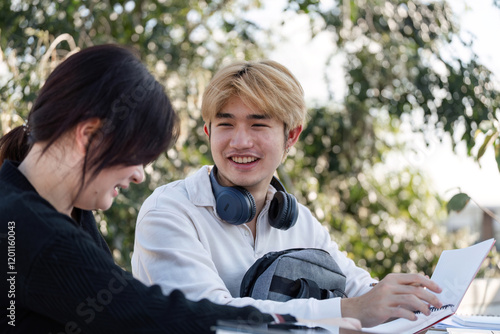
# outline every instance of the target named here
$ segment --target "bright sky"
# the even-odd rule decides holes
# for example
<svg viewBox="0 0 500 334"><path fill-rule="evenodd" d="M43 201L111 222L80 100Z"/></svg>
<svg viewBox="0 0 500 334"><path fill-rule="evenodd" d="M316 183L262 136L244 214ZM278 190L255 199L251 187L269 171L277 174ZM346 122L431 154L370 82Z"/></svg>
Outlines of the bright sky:
<svg viewBox="0 0 500 334"><path fill-rule="evenodd" d="M496 165L492 149L488 150L481 160L482 169L472 158L466 157L464 146L459 147L458 154L451 152L450 142L440 143L435 139L430 147L426 147L423 141L417 138L413 143L417 153L410 153L406 156L398 159L401 164L410 164L423 170L429 175L432 184L441 196L448 199L457 192L457 186L483 206L500 206L500 173ZM298 78L305 90L306 100L310 101L327 99L326 90L323 78L325 71L324 65L326 58L327 51L331 50L332 44L327 35L321 35L311 42L308 42L308 22L306 18L300 19L287 18L284 30L290 41L278 45L270 57L288 67ZM493 0L448 0L457 15L463 32L469 32L476 36L474 43L474 50L480 56L480 61L490 69L500 79L500 45L498 35L500 28L500 10L492 5ZM286 1L280 0L265 0L266 10L255 15L255 19L265 25L278 25L279 10ZM332 77L338 76L343 79L342 73L338 69L342 65L337 60L327 72ZM341 79L334 89L342 94L344 88Z"/></svg>
<svg viewBox="0 0 500 334"><path fill-rule="evenodd" d="M423 160L425 169L432 175L437 189L441 192L459 185L462 190L482 205L489 206L500 206L500 173L496 165L493 149L491 147L481 160L481 168L472 159L465 156L465 148L461 147L461 154L457 155L450 152L447 146L440 145ZM472 33L475 37L473 49L480 58L481 62L489 68L500 81L500 61L498 57L500 50L498 34L500 30L500 9L492 5L493 0L470 0L466 1L452 0L451 5L461 19L460 24L463 31ZM448 195L454 195L451 191Z"/></svg>

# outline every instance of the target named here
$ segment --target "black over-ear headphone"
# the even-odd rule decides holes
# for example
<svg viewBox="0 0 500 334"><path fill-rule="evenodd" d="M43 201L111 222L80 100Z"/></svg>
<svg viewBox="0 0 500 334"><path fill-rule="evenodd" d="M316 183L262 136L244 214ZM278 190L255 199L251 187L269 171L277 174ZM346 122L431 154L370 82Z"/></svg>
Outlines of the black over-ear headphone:
<svg viewBox="0 0 500 334"><path fill-rule="evenodd" d="M255 217L256 211L256 206L254 198L245 188L237 186L231 187L224 187L219 184L216 177L217 168L215 165L210 174L210 178L213 192L216 200L216 211L220 218L229 223L234 225L238 225L246 223L250 221ZM287 193L284 187L278 179L274 176L270 184L277 190L270 204L269 211L269 223L272 227L284 230L291 228L296 223L298 216L298 211L296 199L293 195Z"/></svg>

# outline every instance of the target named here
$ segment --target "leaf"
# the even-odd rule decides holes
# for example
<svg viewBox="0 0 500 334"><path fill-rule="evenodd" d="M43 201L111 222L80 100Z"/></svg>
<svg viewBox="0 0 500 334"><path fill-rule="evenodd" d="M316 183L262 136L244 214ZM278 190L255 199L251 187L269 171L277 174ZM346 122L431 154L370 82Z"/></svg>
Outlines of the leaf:
<svg viewBox="0 0 500 334"><path fill-rule="evenodd" d="M489 145L494 142L499 135L499 131L495 131L486 136L483 143L479 149L477 155L477 161L481 160L480 159L484 154Z"/></svg>
<svg viewBox="0 0 500 334"><path fill-rule="evenodd" d="M463 193L459 193L455 195L454 195L447 204L447 210L449 214L451 210L452 211L456 211L457 213L464 209L464 208L468 203L470 199L470 198L467 194Z"/></svg>
<svg viewBox="0 0 500 334"><path fill-rule="evenodd" d="M500 144L498 144L494 143L493 146L494 144L495 152L495 156L497 164L499 170L500 172Z"/></svg>

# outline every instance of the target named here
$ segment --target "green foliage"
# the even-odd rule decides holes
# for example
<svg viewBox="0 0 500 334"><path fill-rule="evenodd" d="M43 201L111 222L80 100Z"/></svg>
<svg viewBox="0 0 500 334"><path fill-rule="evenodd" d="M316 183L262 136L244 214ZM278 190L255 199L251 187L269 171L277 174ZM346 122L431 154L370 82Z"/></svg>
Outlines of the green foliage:
<svg viewBox="0 0 500 334"><path fill-rule="evenodd" d="M453 211L459 212L463 210L470 200L470 198L467 194L463 193L458 193L451 198L447 204L447 210L448 212Z"/></svg>
<svg viewBox="0 0 500 334"><path fill-rule="evenodd" d="M429 229L426 220L438 221L443 214L437 210L433 215L426 211L430 204L432 194L419 194L408 189L380 189L384 201L379 204L379 197L373 202L367 201L366 189L360 182L382 162L387 163L388 153L398 149L387 141L389 133L397 134L400 120L409 119L415 131L432 132L440 136L450 136L454 147L459 142L464 142L471 156L475 147L479 147L477 158L479 160L488 145L494 145L497 161L500 167L500 148L498 115L500 98L490 71L479 63L471 48L472 42L462 41L454 16L446 2L354 0L336 1L330 8L317 1L303 1L288 0L289 11L299 11L309 15L312 27L322 26L332 37L332 41L337 47L334 54L344 54L347 91L342 108L331 116L323 110L318 117L312 119L312 134L325 134L332 129L318 129L329 119L332 128L341 132L330 139L335 146L321 145L322 139L310 140L314 136L305 132L305 142L316 147L310 149L315 156L310 167L319 175L310 175L300 170L296 175L309 175L309 184L318 180L318 193L325 193L339 205L331 210L340 209L338 221L327 218L333 228L346 234L346 220L351 231L369 231L363 215L382 213L374 221L405 221L406 236L401 239L407 242L393 257L388 249L394 244L390 231L391 223L362 240L352 254L354 259L366 259L374 274L388 274L371 254L379 254L388 264L387 268L393 267L395 263L410 263L405 269L426 268L412 265L423 259L431 261L427 248L436 256L440 249L465 246L452 237L443 238L443 231ZM416 217L408 214L408 206L426 202L419 210L426 217ZM456 47L460 44L470 55L470 59L460 59ZM348 249L361 239L357 236L339 243ZM416 241L410 233L415 225L422 236ZM384 186L379 179L370 179L370 187ZM411 248L414 256L407 262L404 251ZM403 172L415 177L419 174L411 169ZM398 208L384 211L375 207L381 204L385 208ZM419 187L429 187L422 182ZM498 266L491 269L498 273ZM384 178L392 178L386 172ZM368 250L361 245L370 245ZM393 179L382 179L383 183ZM319 174L326 169L326 175ZM379 245L372 241L378 239Z"/></svg>
<svg viewBox="0 0 500 334"><path fill-rule="evenodd" d="M400 170L387 167L389 153L405 149L405 144L394 141L403 117L422 120L414 130L434 129L467 143L470 153L478 138L495 146L500 163L499 136L490 135L498 131L497 111L499 96L492 84L491 73L472 56L469 61L457 59L449 42L457 38L458 30L446 2L431 3L424 1L366 0L336 1L330 9L318 0L289 0L287 11L310 17L313 36L321 31L329 31L338 54L344 55L347 92L340 106L319 106L310 110L310 118L300 140L279 172L288 190L296 195L327 226L344 251L361 266L369 268L374 276L382 277L391 272L423 272L430 274L442 249L465 246L472 241L468 235L448 236L439 224L445 213L442 201L432 192L423 175L413 166ZM258 0L215 0L211 1L151 0L132 1L18 0L0 2L0 70L7 75L0 77L1 134L22 122L49 71L68 54L86 46L111 42L129 45L139 50L145 63L165 87L182 119L182 132L176 146L146 169L146 181L123 192L109 211L96 213L100 229L110 245L118 263L129 269L137 214L142 202L160 185L186 176L203 164L212 163L199 109L201 94L214 70L232 60L261 58L270 44L269 33L244 18L245 11L261 6ZM459 123L467 130L457 137ZM498 261L491 259L490 266L497 269Z"/></svg>
<svg viewBox="0 0 500 334"><path fill-rule="evenodd" d="M364 105L366 110L387 110L391 115L398 116L419 113L419 119L423 119L422 125L415 125L415 130L421 130L436 128L441 133L450 133L454 145L459 141L465 142L470 155L474 146L481 146L481 142L477 143L476 131L483 128L499 130L497 113L500 99L490 71L478 62L477 57L470 49L472 42L462 40L451 9L446 2L406 1L381 1L349 0L336 2L333 8L326 8L316 1L301 1L301 8L306 6L314 24L319 20L332 35L340 51L346 54L346 65L348 89L347 100L352 98ZM458 44L470 54L470 59L459 59ZM490 144L498 145L500 141L496 136ZM295 9L295 0L289 0L290 8Z"/></svg>

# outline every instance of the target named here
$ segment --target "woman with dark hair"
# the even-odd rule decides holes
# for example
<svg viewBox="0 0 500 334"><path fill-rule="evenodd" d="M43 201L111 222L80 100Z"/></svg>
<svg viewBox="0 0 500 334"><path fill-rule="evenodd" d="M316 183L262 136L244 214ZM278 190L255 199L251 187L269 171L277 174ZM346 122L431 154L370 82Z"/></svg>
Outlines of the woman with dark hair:
<svg viewBox="0 0 500 334"><path fill-rule="evenodd" d="M0 139L0 259L6 275L1 280L1 293L5 296L0 303L3 314L0 321L0 332L38 333L207 333L218 319L235 319L264 323L284 318L262 313L251 307L239 308L216 305L206 300L195 302L186 300L178 290L165 297L158 286L146 287L115 264L107 246L97 229L91 210L98 209L105 210L110 207L120 188L127 188L130 183L141 183L144 178L143 166L152 161L166 150L177 134L178 120L163 89L131 51L118 46L104 45L89 48L72 55L53 71L42 88L24 126L17 127Z"/></svg>

